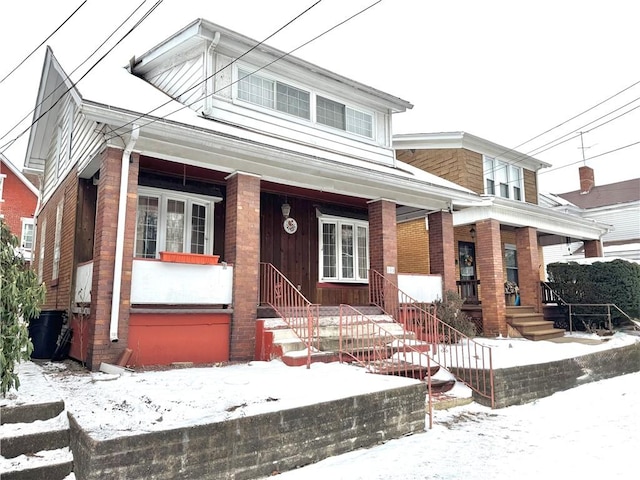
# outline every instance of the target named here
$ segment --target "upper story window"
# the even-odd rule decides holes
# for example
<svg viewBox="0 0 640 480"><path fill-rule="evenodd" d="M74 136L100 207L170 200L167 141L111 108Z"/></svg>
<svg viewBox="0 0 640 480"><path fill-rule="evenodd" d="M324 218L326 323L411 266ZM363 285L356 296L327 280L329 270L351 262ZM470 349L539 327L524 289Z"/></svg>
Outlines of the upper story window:
<svg viewBox="0 0 640 480"><path fill-rule="evenodd" d="M494 195L519 201L524 201L523 175L522 168L484 155L483 164L485 188L484 194Z"/></svg>
<svg viewBox="0 0 640 480"><path fill-rule="evenodd" d="M34 242L34 222L33 218L21 218L22 225L20 247L25 259L31 260L31 253L33 248Z"/></svg>
<svg viewBox="0 0 640 480"><path fill-rule="evenodd" d="M374 137L374 114L317 94L262 75L252 74L249 70L238 68L237 98L255 105L277 111L319 124L371 139Z"/></svg>
<svg viewBox="0 0 640 480"><path fill-rule="evenodd" d="M165 251L204 254L211 254L213 250L213 214L214 202L221 200L216 197L199 196L166 190L151 188L139 187L136 228L135 256L142 258L159 258L159 251Z"/></svg>
<svg viewBox="0 0 640 480"><path fill-rule="evenodd" d="M320 227L319 237L320 241L320 280L335 282L368 282L369 255L368 222L346 218L334 217L321 217L319 221Z"/></svg>

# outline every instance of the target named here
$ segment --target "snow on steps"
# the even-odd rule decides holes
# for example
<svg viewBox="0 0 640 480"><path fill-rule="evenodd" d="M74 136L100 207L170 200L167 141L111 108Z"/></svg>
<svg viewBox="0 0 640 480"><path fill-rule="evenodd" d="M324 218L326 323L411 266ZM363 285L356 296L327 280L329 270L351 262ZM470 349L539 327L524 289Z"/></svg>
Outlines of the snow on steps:
<svg viewBox="0 0 640 480"><path fill-rule="evenodd" d="M52 400L48 398L30 398L29 393L29 383L47 382L39 371L20 372L22 385L17 397L19 401L4 399L0 406L0 479L5 480L60 480L73 478L73 457L69 447L69 439L70 435L67 415L62 400ZM55 397L55 393L49 388L33 388L32 391L50 391L49 397Z"/></svg>

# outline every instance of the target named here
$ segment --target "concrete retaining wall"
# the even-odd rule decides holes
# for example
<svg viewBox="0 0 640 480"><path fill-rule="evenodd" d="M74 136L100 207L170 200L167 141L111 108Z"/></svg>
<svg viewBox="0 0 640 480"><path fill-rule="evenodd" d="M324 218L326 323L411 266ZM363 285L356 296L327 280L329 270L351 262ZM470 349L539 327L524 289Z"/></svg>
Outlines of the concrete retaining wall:
<svg viewBox="0 0 640 480"><path fill-rule="evenodd" d="M409 386L317 404L216 423L106 440L92 439L70 414L71 446L74 457L74 471L78 479L91 479L152 478L157 480L182 478L212 479L217 478L251 479L317 462L325 458L424 430L426 386L423 382Z"/></svg>
<svg viewBox="0 0 640 480"><path fill-rule="evenodd" d="M509 406L522 404L551 395L556 392L566 390L584 384L629 373L640 371L640 342L627 346L595 353L574 358L545 363L514 367L494 370L494 388L495 408L501 408ZM474 401L489 406L491 401L474 393Z"/></svg>

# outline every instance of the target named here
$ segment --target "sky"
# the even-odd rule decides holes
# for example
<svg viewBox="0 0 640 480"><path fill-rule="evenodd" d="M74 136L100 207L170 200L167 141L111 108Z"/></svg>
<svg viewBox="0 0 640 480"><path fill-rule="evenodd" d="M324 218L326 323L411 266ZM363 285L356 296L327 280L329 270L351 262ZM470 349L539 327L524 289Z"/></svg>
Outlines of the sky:
<svg viewBox="0 0 640 480"><path fill-rule="evenodd" d="M394 116L394 133L416 133L464 131L553 165L539 173L540 190L555 194L578 189L578 167L585 164L594 168L597 186L640 177L640 142L640 116L640 64L637 60L640 39L635 2L628 0L598 0L479 1L382 0L364 13L295 52L298 57L411 102L414 109ZM200 16L257 40L263 40L317 0L165 0L101 62L121 67ZM78 67L141 2L141 10L101 50L77 71L76 78L83 73L156 2L149 0L87 0L77 13L47 42L67 73ZM0 79L4 77L66 19L84 0L36 0L28 2L1 2L0 15L5 21L0 32ZM27 133L6 148L7 144L30 125L44 58L44 47L40 47L28 60L0 84L0 137L0 151L19 167L24 163ZM321 0L316 6L266 43L288 52L370 5L376 0ZM19 128L8 133L26 115ZM77 86L82 94L82 80Z"/></svg>
<svg viewBox="0 0 640 480"><path fill-rule="evenodd" d="M282 474L282 480L306 479L493 479L560 478L562 472L571 478L632 478L629 472L637 470L637 458L632 451L640 442L640 421L637 410L640 399L640 372L585 385L519 406L493 410L474 403L434 413L434 428L377 446L340 455L306 467ZM0 402L8 405L52 399L52 395L64 399L66 411L52 420L30 424L7 424L0 426L0 437L32 433L43 428L64 428L69 424L65 413L70 412L92 437L100 439L225 420L387 389L416 382L411 379L370 374L352 365L315 363L310 367L288 367L278 360L234 365L115 374L83 370L74 362L35 364L27 361L18 367L22 386ZM640 340L637 336L619 333L598 345L596 335L574 333L565 337L586 338L594 344L538 342L512 338L476 339L492 347L495 368L558 360L623 346ZM67 448L58 451L11 459L0 458L0 474L20 465L32 465L43 457L70 458ZM470 398L469 388L457 384L449 395L460 398Z"/></svg>

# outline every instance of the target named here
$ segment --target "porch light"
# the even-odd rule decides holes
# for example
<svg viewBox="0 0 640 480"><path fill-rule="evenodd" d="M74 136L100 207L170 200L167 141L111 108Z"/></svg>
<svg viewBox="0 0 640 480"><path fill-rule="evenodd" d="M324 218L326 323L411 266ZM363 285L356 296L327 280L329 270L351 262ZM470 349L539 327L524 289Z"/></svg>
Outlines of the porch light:
<svg viewBox="0 0 640 480"><path fill-rule="evenodd" d="M476 231L474 226L472 226L470 230L470 234L472 239L475 239L476 235Z"/></svg>
<svg viewBox="0 0 640 480"><path fill-rule="evenodd" d="M282 214L285 219L288 218L291 210L291 206L287 203L283 203L281 207Z"/></svg>

